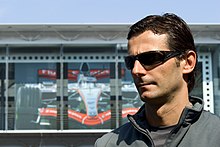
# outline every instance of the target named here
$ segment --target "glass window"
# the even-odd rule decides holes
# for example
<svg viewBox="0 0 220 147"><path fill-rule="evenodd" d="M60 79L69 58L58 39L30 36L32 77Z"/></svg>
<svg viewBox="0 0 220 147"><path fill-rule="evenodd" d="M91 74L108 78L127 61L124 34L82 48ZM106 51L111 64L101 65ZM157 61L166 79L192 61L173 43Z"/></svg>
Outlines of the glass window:
<svg viewBox="0 0 220 147"><path fill-rule="evenodd" d="M23 130L30 129L28 130L37 129L57 129L56 125L57 123L56 117L57 113L53 110L57 108L57 98L56 75L55 73L56 69L56 64L52 63L15 63L14 69L15 75L15 117L15 130ZM47 112L44 108L48 108Z"/></svg>
<svg viewBox="0 0 220 147"><path fill-rule="evenodd" d="M58 127L59 122L56 118L57 112L48 110L50 115L48 118L45 111L45 107L53 109L59 106L59 94L57 86L57 81L59 81L59 77L56 73L57 70L60 70L60 67L58 63L60 54L59 48L55 47L14 47L9 49L8 64L9 75L8 76L8 102L10 105L10 100L11 98L14 106L14 120L13 124L9 121L12 116L10 113L10 109L8 109L8 127L5 129L24 130L54 129L55 130L59 129Z"/></svg>

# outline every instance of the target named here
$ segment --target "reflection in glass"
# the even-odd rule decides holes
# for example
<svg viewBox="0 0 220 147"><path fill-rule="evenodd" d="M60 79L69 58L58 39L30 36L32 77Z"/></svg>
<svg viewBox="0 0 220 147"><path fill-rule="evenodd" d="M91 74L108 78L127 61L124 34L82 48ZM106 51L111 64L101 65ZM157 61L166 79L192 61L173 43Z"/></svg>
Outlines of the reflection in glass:
<svg viewBox="0 0 220 147"><path fill-rule="evenodd" d="M69 129L80 128L110 128L110 115L111 117L110 110L110 95L109 76L110 72L108 63L70 63L68 67L68 91L69 95L68 98L69 110L68 114L69 118Z"/></svg>

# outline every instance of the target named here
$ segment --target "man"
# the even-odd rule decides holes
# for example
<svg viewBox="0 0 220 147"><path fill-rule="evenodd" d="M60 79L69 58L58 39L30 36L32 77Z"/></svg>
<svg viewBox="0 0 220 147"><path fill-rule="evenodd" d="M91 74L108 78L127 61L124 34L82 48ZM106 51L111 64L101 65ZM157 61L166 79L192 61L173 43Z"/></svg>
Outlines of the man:
<svg viewBox="0 0 220 147"><path fill-rule="evenodd" d="M95 146L100 147L127 146L131 146L135 147L140 146L158 147L163 146L170 146L174 147L178 146L183 147L220 147L220 118L208 112L203 110L203 102L200 98L189 96L189 92L193 89L195 79L195 68L197 61L197 55L193 37L189 28L185 22L179 17L174 14L167 13L161 16L157 15L150 15L131 26L128 35L128 52L129 56L125 57L125 62L126 66L131 72L137 89L144 104L134 116L128 115L129 122L116 129L111 132L106 134L97 140Z"/></svg>

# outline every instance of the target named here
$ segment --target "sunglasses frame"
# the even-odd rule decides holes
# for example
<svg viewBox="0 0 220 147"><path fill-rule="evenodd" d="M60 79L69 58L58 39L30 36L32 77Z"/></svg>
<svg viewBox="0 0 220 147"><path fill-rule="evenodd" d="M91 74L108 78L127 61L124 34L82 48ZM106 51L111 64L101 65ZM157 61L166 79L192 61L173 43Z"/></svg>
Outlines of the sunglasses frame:
<svg viewBox="0 0 220 147"><path fill-rule="evenodd" d="M124 60L125 60L125 64L128 70L132 70L134 66L135 61L138 60L141 64L141 65L145 67L149 67L154 65L158 65L163 63L172 58L183 54L182 52L178 51L165 51L158 50L154 51L150 51L146 52L136 55L130 55L125 57ZM152 57L150 58L154 59L152 58L154 54L156 54L160 56L162 57L160 58L158 58L157 57L158 61L154 61L152 60L148 63L143 63L148 61L143 61L146 60L146 57Z"/></svg>

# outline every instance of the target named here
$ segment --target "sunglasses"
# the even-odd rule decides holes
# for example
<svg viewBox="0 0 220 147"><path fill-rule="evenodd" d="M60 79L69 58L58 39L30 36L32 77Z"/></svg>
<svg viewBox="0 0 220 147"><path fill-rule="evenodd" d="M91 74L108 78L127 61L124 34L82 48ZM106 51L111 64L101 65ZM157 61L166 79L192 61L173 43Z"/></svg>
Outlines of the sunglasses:
<svg viewBox="0 0 220 147"><path fill-rule="evenodd" d="M134 68L134 64L137 59L142 65L143 66L145 67L154 65L161 64L174 57L178 56L182 54L182 52L178 51L148 51L150 52L146 52L133 56L135 55L126 56L124 60L125 60L125 64L128 70L132 70Z"/></svg>

